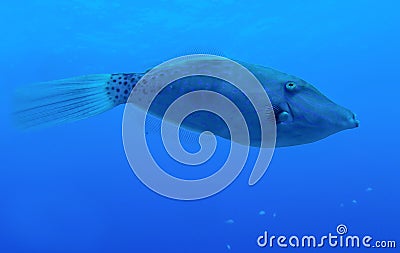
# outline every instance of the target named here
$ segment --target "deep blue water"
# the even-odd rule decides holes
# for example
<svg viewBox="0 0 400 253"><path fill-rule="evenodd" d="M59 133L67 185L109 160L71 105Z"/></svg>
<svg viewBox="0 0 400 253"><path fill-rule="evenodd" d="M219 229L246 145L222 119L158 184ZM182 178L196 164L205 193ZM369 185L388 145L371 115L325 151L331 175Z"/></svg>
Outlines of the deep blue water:
<svg viewBox="0 0 400 253"><path fill-rule="evenodd" d="M334 233L338 224L346 224L350 234L371 235L378 240L395 240L400 244L399 194L400 162L397 145L400 141L398 116L400 36L398 11L400 4L395 1L134 1L79 0L60 1L30 1L16 3L2 2L0 13L1 116L0 215L0 252L291 252L338 252L340 249L259 249L256 238L266 230L273 234L296 235ZM254 187L246 185L252 168L246 167L236 181L221 193L203 200L187 202L168 199L149 190L133 174L125 157L121 137L122 106L90 119L57 127L28 132L17 131L10 122L12 92L18 86L36 82L94 73L139 72L173 57L192 52L220 53L232 58L272 67L298 76L310 82L334 101L355 111L362 123L359 128L342 132L313 144L277 149L267 173ZM364 252L364 249L341 249L345 252ZM262 209L266 215L258 215Z"/></svg>

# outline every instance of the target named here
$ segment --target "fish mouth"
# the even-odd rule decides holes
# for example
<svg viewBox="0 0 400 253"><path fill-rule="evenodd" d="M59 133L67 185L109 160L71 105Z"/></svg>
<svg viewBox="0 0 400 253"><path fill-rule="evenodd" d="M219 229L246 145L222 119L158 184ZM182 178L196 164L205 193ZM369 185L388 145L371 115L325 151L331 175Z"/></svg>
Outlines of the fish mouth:
<svg viewBox="0 0 400 253"><path fill-rule="evenodd" d="M347 112L349 112L345 118L344 122L343 123L344 129L349 129L358 128L360 124L360 122L357 118L357 115L350 111Z"/></svg>
<svg viewBox="0 0 400 253"><path fill-rule="evenodd" d="M353 112L350 120L354 126L354 128L355 128L359 127L360 123L361 122L357 119L357 115L354 113Z"/></svg>

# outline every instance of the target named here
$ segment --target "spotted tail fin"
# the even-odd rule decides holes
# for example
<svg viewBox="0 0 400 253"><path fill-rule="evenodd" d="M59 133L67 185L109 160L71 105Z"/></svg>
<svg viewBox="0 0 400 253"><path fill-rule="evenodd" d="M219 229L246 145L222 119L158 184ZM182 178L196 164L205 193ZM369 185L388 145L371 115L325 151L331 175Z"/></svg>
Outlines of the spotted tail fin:
<svg viewBox="0 0 400 253"><path fill-rule="evenodd" d="M113 74L96 74L34 84L23 87L16 91L15 96L15 103L14 120L18 127L23 128L33 128L45 126L59 125L63 123L76 121L90 117L104 112L116 106L116 102L110 95L108 91Z"/></svg>

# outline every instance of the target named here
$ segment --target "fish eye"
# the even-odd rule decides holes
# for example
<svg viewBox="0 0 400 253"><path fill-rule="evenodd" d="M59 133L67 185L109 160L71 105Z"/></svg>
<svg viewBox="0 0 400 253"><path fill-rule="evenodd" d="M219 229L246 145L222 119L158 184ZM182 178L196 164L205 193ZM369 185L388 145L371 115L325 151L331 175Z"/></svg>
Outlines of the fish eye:
<svg viewBox="0 0 400 253"><path fill-rule="evenodd" d="M289 91L293 91L296 87L296 83L291 81L290 81L286 83L286 89Z"/></svg>

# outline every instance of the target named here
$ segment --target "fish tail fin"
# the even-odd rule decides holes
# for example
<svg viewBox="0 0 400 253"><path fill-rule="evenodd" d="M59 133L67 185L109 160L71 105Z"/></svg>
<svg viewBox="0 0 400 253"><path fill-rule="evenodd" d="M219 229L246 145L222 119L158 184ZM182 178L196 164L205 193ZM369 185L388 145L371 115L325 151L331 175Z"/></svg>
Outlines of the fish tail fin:
<svg viewBox="0 0 400 253"><path fill-rule="evenodd" d="M109 91L113 75L109 74L95 74L34 84L23 87L16 91L14 102L15 103L13 117L17 127L24 129L52 126L75 121L91 117L104 112L116 106L121 103L112 98Z"/></svg>

